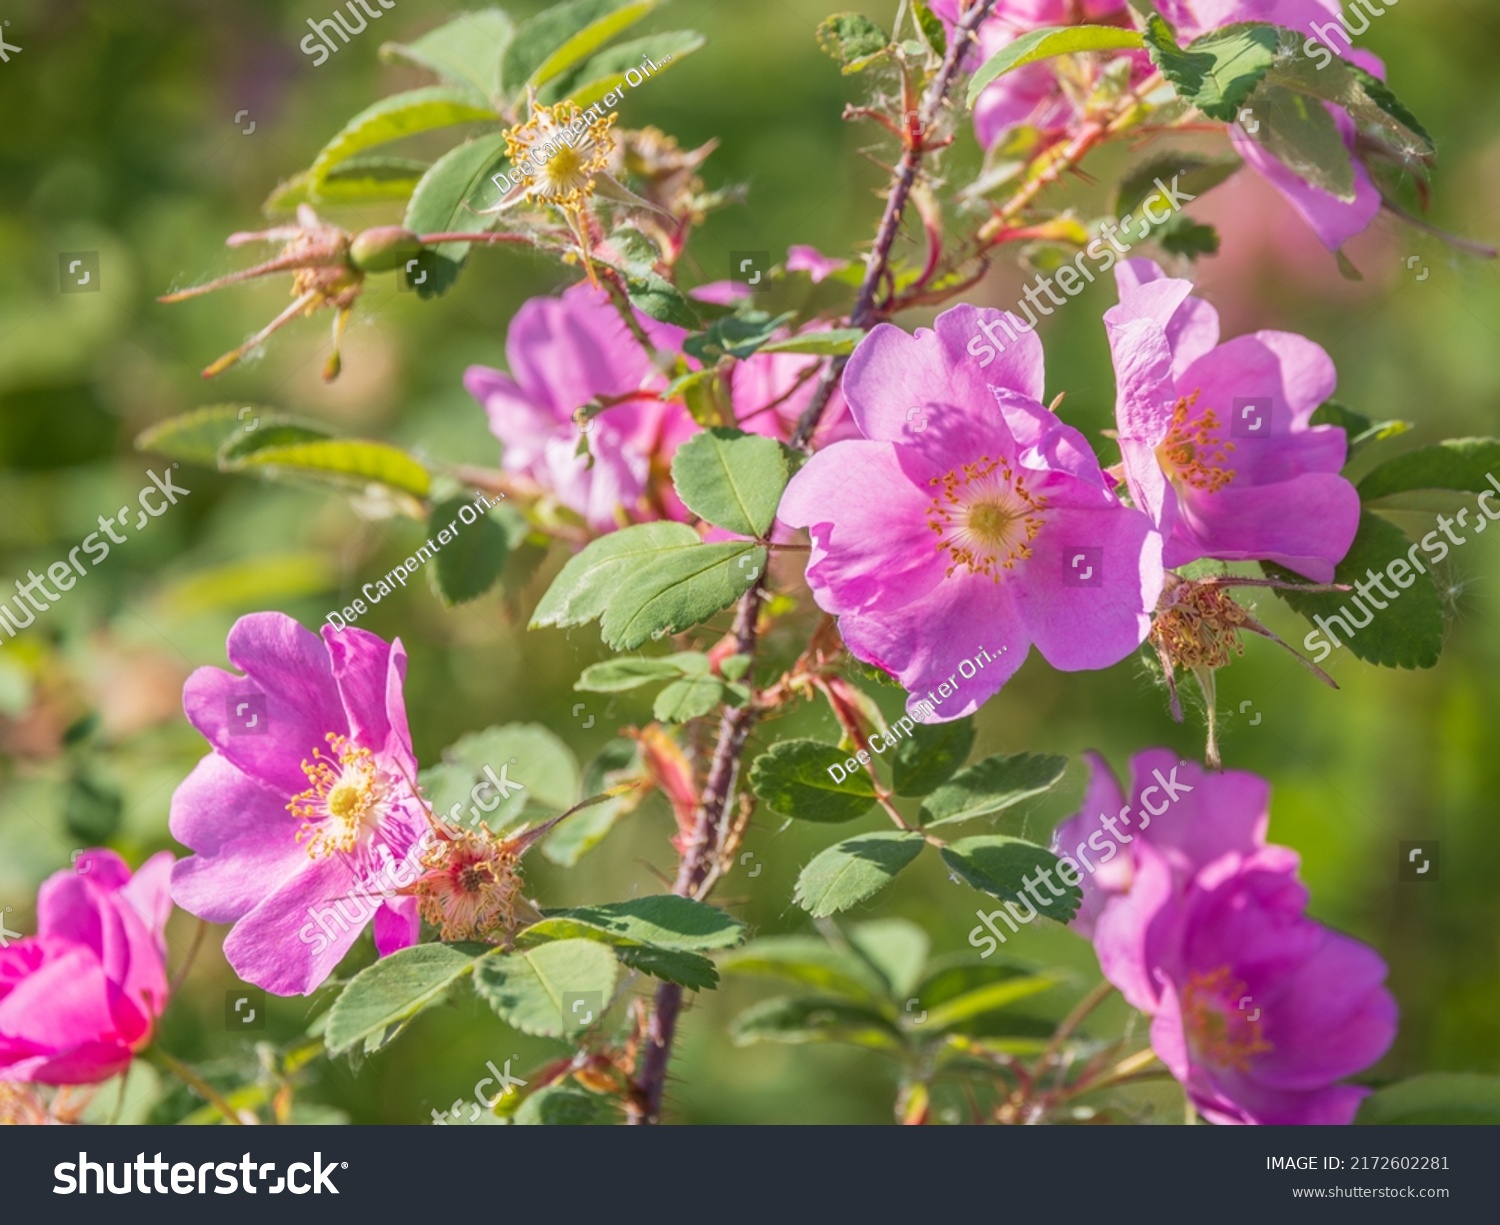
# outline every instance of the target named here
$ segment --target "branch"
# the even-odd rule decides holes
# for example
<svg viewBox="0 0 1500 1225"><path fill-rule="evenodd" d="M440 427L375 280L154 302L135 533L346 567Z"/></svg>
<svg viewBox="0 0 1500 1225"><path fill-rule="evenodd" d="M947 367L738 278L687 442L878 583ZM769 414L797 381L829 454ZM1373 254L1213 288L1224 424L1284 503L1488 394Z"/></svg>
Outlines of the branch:
<svg viewBox="0 0 1500 1225"><path fill-rule="evenodd" d="M890 191L849 325L866 331L878 321L881 313L875 299L881 283L889 276L889 256L925 153L947 142L928 145L927 134L935 125L976 30L989 13L996 0L977 0L952 32L941 67L929 86L913 123L909 124L902 155L895 172L895 181ZM808 406L798 422L791 439L791 446L806 450L848 360L845 356L832 357Z"/></svg>

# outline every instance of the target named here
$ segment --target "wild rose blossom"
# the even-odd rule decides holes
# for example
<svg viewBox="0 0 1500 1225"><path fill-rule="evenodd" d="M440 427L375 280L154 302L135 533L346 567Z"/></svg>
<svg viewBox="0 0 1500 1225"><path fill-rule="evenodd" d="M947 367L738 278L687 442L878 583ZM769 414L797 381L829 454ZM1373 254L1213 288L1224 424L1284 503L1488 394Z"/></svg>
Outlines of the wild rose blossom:
<svg viewBox="0 0 1500 1225"><path fill-rule="evenodd" d="M225 957L241 978L279 995L308 994L325 980L373 917L377 950L382 956L413 943L419 927L416 898L391 896L417 877L431 826L412 789L418 768L411 746L403 695L406 656L399 639L390 644L365 630L323 627L321 639L286 615L267 611L240 618L228 633L227 656L243 677L211 666L196 670L184 685L184 712L213 748L173 795L169 826L174 837L195 852L172 870L172 896L179 906L210 922L234 924L224 944ZM348 898L373 903L338 909L339 922L314 928L313 918Z"/></svg>
<svg viewBox="0 0 1500 1225"><path fill-rule="evenodd" d="M652 476L665 477L675 447L696 429L685 407L656 397L667 381L629 331L603 291L578 282L557 298L533 298L520 307L507 332L506 352L511 374L481 366L470 367L464 377L465 386L488 414L491 430L503 445L502 469L532 480L586 520L593 530L604 533L634 521L685 516L678 507L647 497L652 490L669 483ZM686 332L636 312L636 319L657 348L669 352L679 349ZM579 408L600 397L628 397L593 418L588 431L589 454L578 454L584 432L573 416Z"/></svg>
<svg viewBox="0 0 1500 1225"><path fill-rule="evenodd" d="M1340 474L1348 444L1341 428L1309 425L1309 418L1333 393L1337 373L1324 349L1291 333L1264 331L1219 344L1219 316L1207 302L1191 296L1191 283L1168 277L1150 260L1131 260L1115 269L1121 302L1104 315L1118 381L1116 416L1125 477L1135 504L1148 513L1165 538L1164 564L1171 569L1206 556L1223 560L1270 560L1319 582L1329 582L1357 531L1360 507L1356 490Z"/></svg>
<svg viewBox="0 0 1500 1225"><path fill-rule="evenodd" d="M1383 983L1387 966L1373 950L1306 917L1307 889L1296 879L1298 856L1286 848L1265 843L1270 789L1262 778L1242 772L1211 773L1181 762L1168 750L1151 750L1134 758L1129 802L1102 760L1092 759L1093 776L1084 809L1058 829L1053 845L1063 853L1105 847L1094 872L1083 871L1084 917L1105 975L1132 1005L1152 1016L1151 1045L1204 1117L1219 1124L1348 1124L1368 1090L1337 1083L1378 1061L1393 1041L1398 1010Z"/></svg>
<svg viewBox="0 0 1500 1225"><path fill-rule="evenodd" d="M1027 332L981 375L964 348L982 321L993 322L999 313L962 305L940 314L933 329L910 334L882 324L861 342L846 367L842 387L863 437L822 448L790 482L778 514L785 524L809 529L813 544L806 576L819 607L838 616L844 640L854 655L891 673L916 696L950 683L938 719L956 718L975 710L1015 672L1034 643L1052 666L1067 671L1111 666L1142 643L1163 581L1159 539L1142 513L1123 506L1109 489L1085 439L1043 407L1043 354L1038 337ZM978 656L986 660L982 671L971 666L961 686L952 682Z"/></svg>
<svg viewBox="0 0 1500 1225"><path fill-rule="evenodd" d="M74 868L54 873L38 890L37 933L0 948L0 1081L63 1085L101 1082L126 1070L134 1054L148 1045L168 999L165 928L172 907L168 889L173 856L165 851L151 858L134 875L116 853L92 849L79 856Z"/></svg>

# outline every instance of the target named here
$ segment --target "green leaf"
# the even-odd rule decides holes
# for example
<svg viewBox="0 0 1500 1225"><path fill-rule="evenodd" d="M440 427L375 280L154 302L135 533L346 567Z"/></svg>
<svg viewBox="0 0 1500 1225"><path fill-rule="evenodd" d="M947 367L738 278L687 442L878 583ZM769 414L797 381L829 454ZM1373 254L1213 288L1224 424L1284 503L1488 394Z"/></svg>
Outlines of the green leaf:
<svg viewBox="0 0 1500 1225"><path fill-rule="evenodd" d="M591 939L618 946L647 945L676 951L695 952L733 947L744 941L745 924L715 906L670 894L661 894L613 903L553 911L517 935L519 941L574 939Z"/></svg>
<svg viewBox="0 0 1500 1225"><path fill-rule="evenodd" d="M828 771L829 766L843 767L849 755L837 748L802 738L780 742L756 758L751 767L749 781L751 789L775 811L802 820L823 823L844 823L864 815L876 799L874 784L863 770L852 772L841 782L835 782Z"/></svg>
<svg viewBox="0 0 1500 1225"><path fill-rule="evenodd" d="M274 479L288 476L305 478L360 494L372 483L424 500L430 492L431 479L427 469L407 452L383 442L352 439L327 440L259 448L223 466L228 470L253 472Z"/></svg>
<svg viewBox="0 0 1500 1225"><path fill-rule="evenodd" d="M888 50L891 41L889 36L877 23L857 13L844 13L827 17L817 28L816 36L819 47L841 63L844 74L858 71L875 58Z"/></svg>
<svg viewBox="0 0 1500 1225"><path fill-rule="evenodd" d="M475 969L474 983L476 991L506 1023L529 1035L558 1037L570 1036L601 1020L602 1008L608 1006L615 982L616 960L610 950L591 940L562 940L515 953L486 957ZM572 1007L580 996L594 997L582 1008Z"/></svg>
<svg viewBox="0 0 1500 1225"><path fill-rule="evenodd" d="M1186 194L1201 196L1233 175L1244 163L1235 156L1211 157L1188 153L1158 155L1139 165L1123 178L1114 196L1114 214L1120 218L1140 212L1148 199L1155 204L1163 204L1167 201L1157 181L1171 187L1175 178L1179 190Z"/></svg>
<svg viewBox="0 0 1500 1225"><path fill-rule="evenodd" d="M488 591L498 580L509 552L509 539L504 527L474 505L471 498L459 497L435 505L428 523L428 539L437 542L442 531L451 529L448 542L439 545L430 574L434 588L445 604L451 607L474 599ZM473 523L464 524L458 513L465 505L473 508L479 516Z"/></svg>
<svg viewBox="0 0 1500 1225"><path fill-rule="evenodd" d="M954 823L1001 811L1027 799L1046 793L1060 780L1067 767L1067 758L1049 755L1016 754L991 756L963 771L932 793L922 805L919 818L924 827Z"/></svg>
<svg viewBox="0 0 1500 1225"><path fill-rule="evenodd" d="M612 597L648 562L667 552L683 552L700 547L700 536L684 523L662 521L629 527L595 539L565 565L533 612L530 628L581 625L602 615Z"/></svg>
<svg viewBox="0 0 1500 1225"><path fill-rule="evenodd" d="M311 169L315 191L319 189L334 167L367 149L422 132L472 122L498 122L499 116L490 107L478 105L469 91L442 87L426 87L386 97L353 117L345 126L318 154Z"/></svg>
<svg viewBox="0 0 1500 1225"><path fill-rule="evenodd" d="M1500 1125L1500 1077L1466 1073L1431 1073L1413 1077L1381 1089L1363 1101L1354 1122L1361 1125Z"/></svg>
<svg viewBox="0 0 1500 1225"><path fill-rule="evenodd" d="M427 171L413 193L403 221L405 228L416 234L488 231L498 222L498 215L480 216L482 211L495 207L503 194L491 177L506 160L506 144L503 134L486 134L450 150ZM426 277L413 283L420 297L436 297L453 284L472 244L465 242L446 242L423 250L418 262Z"/></svg>
<svg viewBox="0 0 1500 1225"><path fill-rule="evenodd" d="M1500 493L1500 481L1493 474L1500 470L1500 440L1483 438L1449 440L1411 451L1380 464L1364 476L1357 488L1362 500L1366 502L1413 490L1436 489L1481 493L1486 492Z"/></svg>
<svg viewBox="0 0 1500 1225"><path fill-rule="evenodd" d="M631 68L644 72L643 60L655 65L649 74L654 78L706 45L704 36L694 31L680 30L658 33L615 44L550 82L538 95L546 103L568 98L585 109L611 92L628 85L627 73Z"/></svg>
<svg viewBox="0 0 1500 1225"><path fill-rule="evenodd" d="M384 1046L418 1012L441 997L451 985L473 968L479 946L457 946L421 943L382 958L356 975L336 1000L330 1012L324 1040L330 1055L339 1055L362 1043L365 1054Z"/></svg>
<svg viewBox="0 0 1500 1225"><path fill-rule="evenodd" d="M698 954L647 946L617 946L615 952L620 961L631 969L698 991L715 989L719 980L718 969L711 960Z"/></svg>
<svg viewBox="0 0 1500 1225"><path fill-rule="evenodd" d="M842 912L872 896L887 885L916 858L926 843L921 834L913 831L884 831L850 838L823 851L806 865L797 882L794 900L816 918Z"/></svg>
<svg viewBox="0 0 1500 1225"><path fill-rule="evenodd" d="M975 731L972 718L965 718L943 723L916 724L908 736L902 739L891 757L893 785L896 794L906 796L925 795L948 780L963 764L973 746Z"/></svg>
<svg viewBox="0 0 1500 1225"><path fill-rule="evenodd" d="M420 780L434 811L440 818L464 825L479 822L498 832L524 819L549 817L571 806L581 795L577 762L571 750L557 735L539 724L508 724L468 733L442 751L442 764L423 772ZM496 774L510 794L501 798L496 784L489 783L485 768ZM474 798L474 788L482 784L482 800L493 807L486 813Z"/></svg>
<svg viewBox="0 0 1500 1225"><path fill-rule="evenodd" d="M921 0L914 0L914 11L923 36L928 45L937 56L941 57L946 54L947 46L946 31L941 21L932 12L928 5Z"/></svg>
<svg viewBox="0 0 1500 1225"><path fill-rule="evenodd" d="M1211 118L1233 123L1242 105L1269 71L1279 46L1279 34L1273 26L1241 22L1206 34L1184 49L1178 45L1167 23L1157 16L1148 21L1144 39L1154 62L1172 84L1178 95Z"/></svg>
<svg viewBox="0 0 1500 1225"><path fill-rule="evenodd" d="M743 536L763 537L770 529L788 479L787 463L780 446L774 439L727 428L715 428L699 432L678 448L672 464L673 482L679 496L694 513L714 525Z"/></svg>
<svg viewBox="0 0 1500 1225"><path fill-rule="evenodd" d="M1382 441L1404 434L1412 428L1411 423L1399 420L1392 420L1376 423L1366 416L1354 412L1338 402L1330 400L1319 407L1310 418L1310 425L1334 425L1344 430L1348 438L1348 448L1350 458L1370 442Z"/></svg>
<svg viewBox="0 0 1500 1225"><path fill-rule="evenodd" d="M1355 178L1352 156L1333 117L1320 101L1278 86L1266 85L1256 92L1245 127L1250 137L1305 181L1347 202L1355 199Z"/></svg>
<svg viewBox="0 0 1500 1225"><path fill-rule="evenodd" d="M986 87L1001 76L1025 65L1066 54L1138 49L1145 45L1141 34L1129 28L1083 25L1038 29L1015 39L986 61L970 80L965 104L971 108Z"/></svg>
<svg viewBox="0 0 1500 1225"><path fill-rule="evenodd" d="M797 1044L816 1042L838 1042L898 1053L904 1046L900 1031L877 1010L834 999L782 997L763 1001L740 1014L730 1025L729 1034L735 1045L744 1046L763 1041Z"/></svg>
<svg viewBox="0 0 1500 1225"><path fill-rule="evenodd" d="M265 422L263 418L255 431L236 430L228 436L220 449L218 457L220 468L229 469L237 462L263 449L287 446L330 439L331 435L321 429L288 422Z"/></svg>
<svg viewBox="0 0 1500 1225"><path fill-rule="evenodd" d="M544 10L521 24L505 51L501 74L505 90L512 95L519 95L523 86L538 87L592 55L606 43L650 13L661 0L569 0Z"/></svg>
<svg viewBox="0 0 1500 1225"><path fill-rule="evenodd" d="M716 677L704 676L674 681L665 687L657 697L653 706L653 716L657 721L665 723L681 723L707 715L716 709L727 695L726 686Z"/></svg>
<svg viewBox="0 0 1500 1225"><path fill-rule="evenodd" d="M795 312L787 312L775 317L764 311L753 311L745 314L728 315L717 320L701 333L686 338L682 345L682 351L706 365L712 365L728 356L743 361L771 340L775 333L794 317Z"/></svg>
<svg viewBox="0 0 1500 1225"><path fill-rule="evenodd" d="M891 999L901 1000L907 997L921 976L930 947L929 938L922 928L907 920L892 917L855 925L846 935L850 945L874 966L886 983Z"/></svg>
<svg viewBox="0 0 1500 1225"><path fill-rule="evenodd" d="M862 329L829 329L820 331L809 331L780 340L774 340L762 346L760 351L764 353L791 353L824 356L846 356L851 354L866 334Z"/></svg>
<svg viewBox="0 0 1500 1225"><path fill-rule="evenodd" d="M987 835L958 840L940 851L942 858L963 880L975 888L1005 901L1024 902L1045 916L1066 924L1073 917L1082 899L1081 889L1062 883L1062 896L1056 896L1036 875L1040 869L1047 869L1057 878L1058 858L1045 848L1025 840L997 835ZM1035 878L1035 898L1022 892L1027 878Z"/></svg>
<svg viewBox="0 0 1500 1225"><path fill-rule="evenodd" d="M636 267L617 268L624 279L628 298L641 311L657 321L696 331L702 324L690 303L675 286L651 269Z"/></svg>
<svg viewBox="0 0 1500 1225"><path fill-rule="evenodd" d="M658 657L623 657L606 660L587 667L574 687L578 691L605 693L626 691L656 682L684 677L700 677L708 675L710 663L708 657L700 652L682 652Z"/></svg>
<svg viewBox="0 0 1500 1225"><path fill-rule="evenodd" d="M1381 600L1389 606L1383 610L1372 610L1366 601L1355 607L1356 591L1313 594L1277 589L1277 595L1306 619L1340 617L1349 632L1333 625L1341 644L1362 660L1382 666L1412 669L1434 667L1441 653L1444 628L1442 602L1430 574L1411 572L1412 586L1399 592L1399 600ZM1342 584L1369 583L1368 571L1383 571L1392 561L1405 561L1410 569L1410 554L1417 548L1394 523L1365 511L1347 557L1335 568L1334 583ZM1307 580L1270 563L1261 563L1266 574L1284 582L1299 583ZM1345 609L1363 607L1371 622L1362 629L1353 624ZM1308 634L1302 645L1308 652L1317 649L1306 641L1322 633L1318 629Z"/></svg>
<svg viewBox="0 0 1500 1225"><path fill-rule="evenodd" d="M257 405L223 404L205 406L161 421L141 432L135 439L135 448L210 467L217 467L221 448L237 439L251 437L260 430L289 424L301 425L288 416Z"/></svg>
<svg viewBox="0 0 1500 1225"><path fill-rule="evenodd" d="M337 166L320 182L315 180L310 170L298 173L278 186L262 207L269 213L290 213L301 204L348 206L408 199L430 164L419 159L376 156L351 158Z"/></svg>
<svg viewBox="0 0 1500 1225"><path fill-rule="evenodd" d="M123 796L116 786L75 771L68 780L63 806L63 820L68 833L75 839L90 845L103 845L117 833L124 811Z"/></svg>
<svg viewBox="0 0 1500 1225"><path fill-rule="evenodd" d="M748 542L725 542L661 551L631 573L629 583L613 593L600 619L603 640L615 650L632 650L652 639L682 632L702 623L732 603L754 584L766 565L766 549Z"/></svg>
<svg viewBox="0 0 1500 1225"><path fill-rule="evenodd" d="M400 59L437 74L458 85L471 87L483 101L498 96L500 65L504 52L514 33L514 22L505 12L496 7L460 14L448 22L428 32L410 44L385 44L380 50L381 57L389 61Z"/></svg>
<svg viewBox="0 0 1500 1225"><path fill-rule="evenodd" d="M1174 215L1152 234L1167 252L1193 259L1217 254L1221 244L1220 236L1213 226L1195 222L1183 214Z"/></svg>
<svg viewBox="0 0 1500 1225"><path fill-rule="evenodd" d="M551 1085L544 1087L529 1095L514 1116L515 1125L582 1126L594 1123L600 1115L601 1099L592 1094L570 1086Z"/></svg>
<svg viewBox="0 0 1500 1225"><path fill-rule="evenodd" d="M1283 87L1336 106L1351 116L1363 135L1409 160L1425 161L1436 152L1430 135L1385 84L1365 70L1339 57L1322 64L1304 54L1298 34L1287 30L1283 38L1284 53L1266 76L1266 85Z"/></svg>
<svg viewBox="0 0 1500 1225"><path fill-rule="evenodd" d="M720 968L729 973L761 975L779 978L805 985L824 992L833 992L867 1000L878 1001L889 997L889 984L867 959L832 947L822 939L809 936L791 935L765 937L720 958Z"/></svg>
<svg viewBox="0 0 1500 1225"><path fill-rule="evenodd" d="M984 976L981 981L967 990L951 995L939 1002L929 1002L925 984L918 996L928 1013L924 1026L929 1032L955 1031L978 1036L985 1036L1006 1027L975 1023L989 1018L1018 1002L1051 989L1061 980L1054 974L1022 974L1002 966L990 967L968 967Z"/></svg>

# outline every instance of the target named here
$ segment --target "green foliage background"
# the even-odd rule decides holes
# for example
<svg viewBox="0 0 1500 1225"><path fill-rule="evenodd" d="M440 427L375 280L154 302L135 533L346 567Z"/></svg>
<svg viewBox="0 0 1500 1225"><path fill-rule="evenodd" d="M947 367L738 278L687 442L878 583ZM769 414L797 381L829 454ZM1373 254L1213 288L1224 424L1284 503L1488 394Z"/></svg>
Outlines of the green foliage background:
<svg viewBox="0 0 1500 1225"><path fill-rule="evenodd" d="M318 68L296 45L330 4L24 0L7 5L6 41L22 45L0 74L0 585L60 558L148 480L130 439L151 423L209 402L266 403L444 459L492 463L497 450L459 378L469 363L502 364L505 326L524 298L561 287L560 271L527 253L480 251L453 293L428 303L377 280L362 299L338 384L320 384L328 317L293 324L258 361L205 386L197 371L283 308L284 279L167 309L154 296L242 265L221 243L229 231L260 228L259 203L358 109L420 75L378 62L380 42L414 37L452 12L447 4L405 0ZM1388 960L1403 1023L1378 1079L1439 1070L1499 1071L1500 797L1500 540L1486 535L1455 551L1443 574L1450 624L1442 662L1422 673L1371 669L1341 652L1328 666L1343 688L1330 692L1261 639L1220 677L1225 761L1273 780L1272 837L1301 851L1315 915L1373 944ZM194 666L223 663L224 632L244 612L277 607L313 625L416 545L410 522L366 523L335 497L186 469L187 502L132 538L16 641L0 646L0 890L11 929L30 931L36 883L104 833L133 861L165 846L169 795L204 749L180 713L180 683ZM1339 400L1366 415L1416 423L1392 448L1500 432L1500 291L1495 270L1386 220L1350 250L1367 280L1351 285L1268 189L1241 174L1195 211L1219 223L1225 247L1201 272L1231 334L1264 326L1302 332L1330 349L1340 372ZM748 183L749 203L714 217L693 247L691 279L727 277L730 253L807 243L843 256L872 236L883 174L858 152L880 142L838 116L860 88L815 47L813 29L829 8L812 0L676 1L645 28L695 27L709 36L707 49L625 97L620 123L659 126L689 146L721 137L704 177ZM513 720L552 728L586 758L621 724L649 718L648 697L574 694L572 681L602 653L594 628L526 633L521 627L561 556L525 588L449 611L419 582L360 623L405 643L411 657L406 699L424 764L465 732ZM1494 241L1500 209L1500 100L1488 85L1500 47L1500 15L1474 0L1395 7L1364 38L1440 146L1434 220L1471 238ZM827 1047L731 1046L725 1029L767 986L731 975L687 1015L668 1098L674 1120L694 1122L875 1122L889 1120L894 1079L878 1057ZM981 714L975 753L1062 752L1076 759L1059 793L1006 815L998 828L1040 837L1082 794L1081 750L1095 746L1117 763L1156 743L1201 755L1201 726L1178 726L1138 660L1103 674L1059 675L1034 659ZM315 1063L304 1096L361 1122L413 1122L471 1092L488 1059L535 1067L561 1050L556 1042L513 1034L468 993L420 1018L356 1076L345 1061ZM654 800L569 873L530 858L529 893L551 907L654 893L672 867L670 815ZM809 928L791 896L797 870L832 839L818 826L788 827L763 808L746 844L764 871L732 876L717 897L764 934ZM1050 396L1066 390L1063 416L1095 435L1109 424L1114 389L1100 316L1113 298L1098 285L1046 327ZM165 1047L232 1080L254 1071L251 1041L224 1028L223 997L234 985L213 934L163 1028ZM961 954L983 896L950 881L932 856L856 917L902 915L926 930L935 956ZM1054 1018L1097 974L1088 944L1040 924L1007 948L1073 972L1076 986L1027 1003ZM1440 839L1441 880L1398 884L1398 841ZM100 251L101 292L58 294L58 253ZM262 1040L291 1042L325 1001L274 1001ZM831 720L805 713L761 728L757 737L831 734ZM1405 525L1419 535L1464 498L1406 502ZM1257 605L1270 626L1297 642L1307 627L1269 597ZM1008 306L1023 282L1001 271L973 300ZM394 209L336 216L352 227L396 221ZM169 936L181 958L195 923L179 914ZM1118 1033L1126 1013L1101 1012L1097 1031ZM883 1L870 14L888 25L895 6ZM838 836L881 827L873 815Z"/></svg>

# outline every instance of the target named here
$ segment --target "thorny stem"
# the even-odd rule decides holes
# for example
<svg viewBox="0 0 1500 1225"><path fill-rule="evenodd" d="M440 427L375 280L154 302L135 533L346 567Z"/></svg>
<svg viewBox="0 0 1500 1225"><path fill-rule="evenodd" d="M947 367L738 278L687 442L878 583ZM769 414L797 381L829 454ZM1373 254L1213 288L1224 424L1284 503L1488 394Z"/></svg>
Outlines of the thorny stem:
<svg viewBox="0 0 1500 1225"><path fill-rule="evenodd" d="M904 148L895 172L895 181L889 194L850 321L850 327L867 329L879 320L880 311L875 301L880 285L888 278L890 254L925 152L929 150L925 135L936 123L975 32L988 14L996 0L978 0L967 12L953 32L940 69L929 86L915 118L903 140ZM838 355L829 361L810 403L799 420L790 442L793 447L806 450L848 359Z"/></svg>
<svg viewBox="0 0 1500 1225"><path fill-rule="evenodd" d="M747 702L743 706L726 708L722 717L717 747L694 815L692 839L682 858L672 892L680 896L700 899L710 878L724 832L723 823L736 782L741 754L755 718L755 704ZM678 984L664 982L657 989L653 1007L645 1022L644 1050L630 1100L627 1104L629 1123L636 1125L658 1123L666 1074L684 989ZM742 596L737 608L734 629L738 654L754 656L757 640L756 627L765 590L759 581Z"/></svg>

